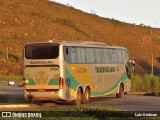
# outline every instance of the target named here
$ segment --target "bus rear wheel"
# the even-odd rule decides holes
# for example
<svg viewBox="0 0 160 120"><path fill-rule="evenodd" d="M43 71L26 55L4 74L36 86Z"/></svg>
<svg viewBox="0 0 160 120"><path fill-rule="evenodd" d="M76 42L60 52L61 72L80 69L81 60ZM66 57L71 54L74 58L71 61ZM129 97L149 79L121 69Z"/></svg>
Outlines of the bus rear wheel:
<svg viewBox="0 0 160 120"><path fill-rule="evenodd" d="M119 89L119 93L116 94L116 98L121 98L123 90L123 88L122 84L120 84Z"/></svg>
<svg viewBox="0 0 160 120"><path fill-rule="evenodd" d="M82 97L81 90L82 89L78 88L76 96L76 98L73 102L74 105L80 105L82 101Z"/></svg>
<svg viewBox="0 0 160 120"><path fill-rule="evenodd" d="M86 88L84 93L82 97L82 103L88 103L90 100L90 95L91 97L90 92L91 91L87 88Z"/></svg>

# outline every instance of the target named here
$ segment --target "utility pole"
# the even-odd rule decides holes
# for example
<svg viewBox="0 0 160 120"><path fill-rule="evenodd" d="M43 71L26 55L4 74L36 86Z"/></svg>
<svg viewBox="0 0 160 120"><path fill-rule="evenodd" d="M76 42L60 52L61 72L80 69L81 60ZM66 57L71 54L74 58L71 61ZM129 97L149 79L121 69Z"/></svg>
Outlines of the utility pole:
<svg viewBox="0 0 160 120"><path fill-rule="evenodd" d="M7 48L7 61L8 59L8 46Z"/></svg>
<svg viewBox="0 0 160 120"><path fill-rule="evenodd" d="M152 68L151 72L152 76L154 75L153 64L153 52L152 55Z"/></svg>
<svg viewBox="0 0 160 120"><path fill-rule="evenodd" d="M91 35L90 36L92 41L93 34L92 36L92 26L91 28Z"/></svg>

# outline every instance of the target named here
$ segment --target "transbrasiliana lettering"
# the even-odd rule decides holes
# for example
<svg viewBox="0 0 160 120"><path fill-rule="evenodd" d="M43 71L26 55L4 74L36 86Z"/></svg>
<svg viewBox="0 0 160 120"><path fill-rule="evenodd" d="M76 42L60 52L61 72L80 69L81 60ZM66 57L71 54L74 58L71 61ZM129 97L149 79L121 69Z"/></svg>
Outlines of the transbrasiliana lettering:
<svg viewBox="0 0 160 120"><path fill-rule="evenodd" d="M110 72L115 72L115 67L95 67L97 73L101 73Z"/></svg>
<svg viewBox="0 0 160 120"><path fill-rule="evenodd" d="M51 61L30 61L30 64L53 64L53 62Z"/></svg>

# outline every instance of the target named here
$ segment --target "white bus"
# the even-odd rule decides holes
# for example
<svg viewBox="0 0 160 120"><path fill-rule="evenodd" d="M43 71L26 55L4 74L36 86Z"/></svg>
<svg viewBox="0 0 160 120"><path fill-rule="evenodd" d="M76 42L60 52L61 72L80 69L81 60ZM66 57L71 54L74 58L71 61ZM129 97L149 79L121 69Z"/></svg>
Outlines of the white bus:
<svg viewBox="0 0 160 120"><path fill-rule="evenodd" d="M123 47L114 46L110 46L103 43L98 42L80 41L51 41L47 42L38 42L30 43L26 44L24 48L23 59L23 77L24 93L24 97L26 100L41 101L46 101L50 100L55 101L60 101L69 100L78 105L89 102L91 97L104 96L104 95L115 94L117 98L120 98L123 92L127 93L131 88L131 76L129 58L127 49Z"/></svg>

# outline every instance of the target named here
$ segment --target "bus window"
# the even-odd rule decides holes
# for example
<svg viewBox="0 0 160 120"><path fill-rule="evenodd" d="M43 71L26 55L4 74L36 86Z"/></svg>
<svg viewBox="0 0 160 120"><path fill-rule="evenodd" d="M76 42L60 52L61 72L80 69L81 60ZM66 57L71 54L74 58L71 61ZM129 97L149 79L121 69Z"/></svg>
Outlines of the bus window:
<svg viewBox="0 0 160 120"><path fill-rule="evenodd" d="M65 61L66 61L70 63L71 63L71 56L70 58L71 53L70 55L71 51L70 53L71 48L69 47L64 47L64 57Z"/></svg>
<svg viewBox="0 0 160 120"><path fill-rule="evenodd" d="M103 49L103 63L111 63L111 49Z"/></svg>
<svg viewBox="0 0 160 120"><path fill-rule="evenodd" d="M119 49L117 49L117 53L118 61L119 64L123 64L123 50Z"/></svg>
<svg viewBox="0 0 160 120"><path fill-rule="evenodd" d="M77 53L78 59L78 63L85 63L86 62L85 59L86 59L85 48L77 48Z"/></svg>
<svg viewBox="0 0 160 120"><path fill-rule="evenodd" d="M95 57L96 63L102 63L102 49L95 49Z"/></svg>
<svg viewBox="0 0 160 120"><path fill-rule="evenodd" d="M86 63L86 55L85 48L81 48L81 51L82 63Z"/></svg>
<svg viewBox="0 0 160 120"><path fill-rule="evenodd" d="M117 63L117 54L116 49L112 49L111 56L112 56L111 59L111 63Z"/></svg>
<svg viewBox="0 0 160 120"><path fill-rule="evenodd" d="M47 45L36 45L32 44L34 45L26 45L25 48L25 57L28 59L54 59L58 57L59 55L59 46Z"/></svg>
<svg viewBox="0 0 160 120"><path fill-rule="evenodd" d="M87 63L94 63L95 62L94 53L94 49L92 48L88 48L86 49L87 51Z"/></svg>
<svg viewBox="0 0 160 120"><path fill-rule="evenodd" d="M71 48L71 63L77 63L77 59L76 48L72 47Z"/></svg>
<svg viewBox="0 0 160 120"><path fill-rule="evenodd" d="M126 66L127 66L127 65L129 61L129 58L128 53L125 49L124 54L124 62Z"/></svg>

